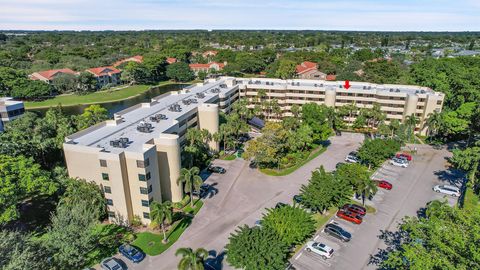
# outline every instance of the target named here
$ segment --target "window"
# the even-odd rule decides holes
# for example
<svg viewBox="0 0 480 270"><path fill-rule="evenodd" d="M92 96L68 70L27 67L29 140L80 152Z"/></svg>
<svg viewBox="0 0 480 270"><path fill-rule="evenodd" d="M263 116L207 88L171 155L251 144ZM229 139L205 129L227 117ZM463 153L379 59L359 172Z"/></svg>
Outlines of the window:
<svg viewBox="0 0 480 270"><path fill-rule="evenodd" d="M146 176L143 174L138 174L138 177L139 181L146 181Z"/></svg>
<svg viewBox="0 0 480 270"><path fill-rule="evenodd" d="M142 206L147 207L151 204L150 203L148 200L141 200L141 202Z"/></svg>
<svg viewBox="0 0 480 270"><path fill-rule="evenodd" d="M106 199L107 203L107 205L113 206L113 200L111 199Z"/></svg>
<svg viewBox="0 0 480 270"><path fill-rule="evenodd" d="M146 177L147 180L150 180L151 179L151 175L150 172L147 172Z"/></svg>
<svg viewBox="0 0 480 270"><path fill-rule="evenodd" d="M149 166L149 158L147 158L147 159L143 161L144 160L137 160L137 167L140 168L144 168Z"/></svg>
<svg viewBox="0 0 480 270"><path fill-rule="evenodd" d="M108 173L102 173L102 179L105 180L109 180L109 176Z"/></svg>
<svg viewBox="0 0 480 270"><path fill-rule="evenodd" d="M150 219L149 213L145 212L143 212L143 217L146 219Z"/></svg>
<svg viewBox="0 0 480 270"><path fill-rule="evenodd" d="M439 99L437 102L437 105L441 105L442 103L441 99L440 101Z"/></svg>
<svg viewBox="0 0 480 270"><path fill-rule="evenodd" d="M140 187L140 193L143 194L148 194L148 192L147 188L143 187Z"/></svg>
<svg viewBox="0 0 480 270"><path fill-rule="evenodd" d="M100 161L100 166L103 167L107 167L107 161L102 159L98 160Z"/></svg>
<svg viewBox="0 0 480 270"><path fill-rule="evenodd" d="M107 193L111 193L111 187L107 186L104 186L104 192Z"/></svg>
<svg viewBox="0 0 480 270"><path fill-rule="evenodd" d="M149 185L148 189L148 193L151 193L153 189L152 186L153 185Z"/></svg>
<svg viewBox="0 0 480 270"><path fill-rule="evenodd" d="M115 213L112 211L108 211L108 215L110 218L114 218L115 217Z"/></svg>

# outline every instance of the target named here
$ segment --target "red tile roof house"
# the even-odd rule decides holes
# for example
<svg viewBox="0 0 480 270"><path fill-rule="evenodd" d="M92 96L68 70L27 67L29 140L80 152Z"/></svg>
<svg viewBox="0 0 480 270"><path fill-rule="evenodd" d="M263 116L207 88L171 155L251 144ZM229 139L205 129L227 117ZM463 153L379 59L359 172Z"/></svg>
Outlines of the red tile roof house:
<svg viewBox="0 0 480 270"><path fill-rule="evenodd" d="M143 56L137 55L135 56L124 59L118 61L113 64L113 67L116 67L126 62L130 62L131 61L139 63L142 63L143 61Z"/></svg>
<svg viewBox="0 0 480 270"><path fill-rule="evenodd" d="M87 69L86 71L92 74L97 78L98 88L101 88L108 84L113 85L117 85L121 83L121 71L111 66L106 66L108 67L100 67Z"/></svg>
<svg viewBox="0 0 480 270"><path fill-rule="evenodd" d="M327 75L324 73L318 70L318 66L317 63L306 61L296 66L296 70L298 78L305 79L316 79L325 80Z"/></svg>
<svg viewBox="0 0 480 270"><path fill-rule="evenodd" d="M190 69L196 74L194 75L198 75L198 72L203 71L207 73L211 70L219 71L223 69L225 67L226 63L211 62L207 64L189 64Z"/></svg>
<svg viewBox="0 0 480 270"><path fill-rule="evenodd" d="M33 80L38 80L43 81L47 83L51 83L55 77L56 77L63 74L78 75L78 73L73 71L73 70L66 68L64 69L58 69L50 70L35 72L29 75L29 78Z"/></svg>
<svg viewBox="0 0 480 270"><path fill-rule="evenodd" d="M172 57L167 57L166 60L167 63L170 64L177 62L177 59Z"/></svg>
<svg viewBox="0 0 480 270"><path fill-rule="evenodd" d="M211 50L207 50L209 51L204 51L206 52L202 53L202 55L204 58L208 58L214 56L215 56L219 53L217 51Z"/></svg>

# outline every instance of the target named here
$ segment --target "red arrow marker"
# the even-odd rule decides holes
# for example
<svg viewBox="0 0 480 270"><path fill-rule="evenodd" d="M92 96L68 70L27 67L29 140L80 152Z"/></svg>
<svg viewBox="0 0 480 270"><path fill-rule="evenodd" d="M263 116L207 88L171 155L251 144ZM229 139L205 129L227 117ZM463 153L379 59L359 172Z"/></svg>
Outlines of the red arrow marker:
<svg viewBox="0 0 480 270"><path fill-rule="evenodd" d="M346 79L344 86L346 89L349 89L350 87L349 81L347 80Z"/></svg>

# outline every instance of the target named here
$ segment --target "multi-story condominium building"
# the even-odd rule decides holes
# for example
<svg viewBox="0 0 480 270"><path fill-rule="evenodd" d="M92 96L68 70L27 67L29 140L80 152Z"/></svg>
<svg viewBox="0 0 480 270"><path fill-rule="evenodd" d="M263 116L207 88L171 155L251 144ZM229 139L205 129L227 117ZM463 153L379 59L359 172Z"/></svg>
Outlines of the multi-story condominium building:
<svg viewBox="0 0 480 270"><path fill-rule="evenodd" d="M223 77L197 84L179 91L170 92L155 98L147 103L142 103L114 114L114 119L98 124L67 137L64 146L65 157L70 176L95 181L103 190L108 203L108 214L112 221L125 222L138 215L144 223L149 223L150 204L153 200L160 201L169 200L175 202L180 201L183 195L182 187L177 184L182 162L182 149L185 144L185 135L188 128L206 129L212 133L219 132L219 111L228 112L234 102L242 96L254 103L260 90L265 93L265 98L277 100L281 110L280 117L292 115L290 109L295 104L299 105L312 102L332 107L338 107L351 103L361 108L370 108L376 103L387 115L387 120L396 119L403 120L407 116L413 114L421 119L420 128L430 112L441 110L444 96L427 88L401 85L379 85L367 83L352 82L349 89L342 88L343 82L330 82L318 80L304 80L254 79ZM218 143L211 141L210 146L214 151L219 149Z"/></svg>
<svg viewBox="0 0 480 270"><path fill-rule="evenodd" d="M112 66L108 66L106 67L100 67L87 69L86 71L92 74L96 77L97 81L97 87L100 88L104 87L106 85L117 85L121 83L121 72L119 69L115 68Z"/></svg>
<svg viewBox="0 0 480 270"><path fill-rule="evenodd" d="M38 80L43 81L47 83L51 83L56 77L67 74L70 75L78 75L78 73L70 69L66 68L64 69L58 69L42 71L35 72L29 75L29 78L33 80Z"/></svg>
<svg viewBox="0 0 480 270"><path fill-rule="evenodd" d="M25 112L24 105L22 101L16 101L9 97L3 97L5 98L0 98L0 113L1 117L0 126L0 131L3 131L5 123L17 118L21 116Z"/></svg>

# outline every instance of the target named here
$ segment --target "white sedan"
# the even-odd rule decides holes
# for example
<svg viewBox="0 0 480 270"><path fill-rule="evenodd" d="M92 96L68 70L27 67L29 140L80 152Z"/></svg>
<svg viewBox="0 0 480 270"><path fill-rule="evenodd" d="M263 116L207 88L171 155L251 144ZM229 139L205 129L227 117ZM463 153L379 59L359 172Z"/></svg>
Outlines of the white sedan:
<svg viewBox="0 0 480 270"><path fill-rule="evenodd" d="M433 190L436 192L446 194L454 197L458 197L461 195L460 190L459 188L454 186L448 185L437 185L433 187Z"/></svg>
<svg viewBox="0 0 480 270"><path fill-rule="evenodd" d="M334 251L333 248L330 247L322 243L311 241L310 240L307 244L306 249L308 252L313 252L321 256L322 256L323 259L327 259L332 257Z"/></svg>
<svg viewBox="0 0 480 270"><path fill-rule="evenodd" d="M406 168L407 168L409 164L407 160L404 159L394 158L390 160L390 164L391 164L395 166Z"/></svg>

